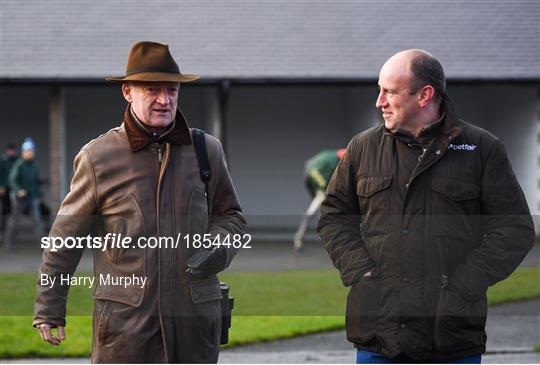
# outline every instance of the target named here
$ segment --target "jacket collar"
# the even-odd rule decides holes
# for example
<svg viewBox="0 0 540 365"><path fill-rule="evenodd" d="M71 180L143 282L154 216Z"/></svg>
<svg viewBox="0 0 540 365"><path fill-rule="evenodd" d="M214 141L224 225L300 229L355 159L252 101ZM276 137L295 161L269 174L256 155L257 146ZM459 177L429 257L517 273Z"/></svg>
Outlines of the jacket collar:
<svg viewBox="0 0 540 365"><path fill-rule="evenodd" d="M131 111L131 105L128 104L124 113L124 125L132 153L142 149L152 142L164 143L164 142L181 145L190 145L192 142L189 127L183 114L178 108L177 110L175 118L170 128L160 135L155 137L141 125L135 118Z"/></svg>
<svg viewBox="0 0 540 365"><path fill-rule="evenodd" d="M439 133L435 137L435 142L439 149L445 151L448 147L451 141L461 134L462 130L462 123L460 119L459 119L455 110L453 104L448 96L444 95L442 102L442 106L445 117L441 126Z"/></svg>

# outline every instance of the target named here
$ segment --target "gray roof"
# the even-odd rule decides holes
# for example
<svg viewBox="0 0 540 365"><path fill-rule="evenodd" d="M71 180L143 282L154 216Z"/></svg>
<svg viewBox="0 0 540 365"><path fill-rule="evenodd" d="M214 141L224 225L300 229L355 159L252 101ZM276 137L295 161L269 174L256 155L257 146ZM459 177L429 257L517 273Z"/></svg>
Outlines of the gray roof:
<svg viewBox="0 0 540 365"><path fill-rule="evenodd" d="M540 0L470 1L255 1L164 1L0 0L1 47L0 52L0 77L7 79L79 79L102 80L104 76L123 74L128 51L133 43L139 40L152 40L168 43L183 72L199 74L206 78L289 79L376 79L381 65L389 56L404 48L425 48L441 60L449 79L540 79Z"/></svg>

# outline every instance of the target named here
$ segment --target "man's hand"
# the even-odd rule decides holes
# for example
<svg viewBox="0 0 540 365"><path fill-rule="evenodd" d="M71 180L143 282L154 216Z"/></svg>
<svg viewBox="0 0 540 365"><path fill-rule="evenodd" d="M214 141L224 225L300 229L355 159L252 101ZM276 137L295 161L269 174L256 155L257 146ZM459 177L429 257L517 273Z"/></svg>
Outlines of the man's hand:
<svg viewBox="0 0 540 365"><path fill-rule="evenodd" d="M27 195L27 191L24 189L20 189L22 190L17 191L16 196L19 198L23 198Z"/></svg>
<svg viewBox="0 0 540 365"><path fill-rule="evenodd" d="M3 186L1 186L0 189L0 197L3 197L4 196L6 192L6 188Z"/></svg>
<svg viewBox="0 0 540 365"><path fill-rule="evenodd" d="M53 345L58 346L65 338L65 326L55 326L47 323L43 323L36 326L37 330L38 330L40 335L43 340L48 342ZM59 336L54 336L52 332L52 328L54 328L57 327L57 335Z"/></svg>
<svg viewBox="0 0 540 365"><path fill-rule="evenodd" d="M187 270L195 277L205 277L209 276L214 275L224 270L227 260L227 256L226 249L222 247L219 247L209 252L211 254L201 262L196 268L191 268Z"/></svg>

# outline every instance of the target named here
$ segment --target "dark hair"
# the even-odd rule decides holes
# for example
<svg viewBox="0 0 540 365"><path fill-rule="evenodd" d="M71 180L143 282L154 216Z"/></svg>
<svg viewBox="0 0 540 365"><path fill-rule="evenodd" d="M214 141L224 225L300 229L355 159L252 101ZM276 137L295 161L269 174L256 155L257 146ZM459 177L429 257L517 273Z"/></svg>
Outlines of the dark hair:
<svg viewBox="0 0 540 365"><path fill-rule="evenodd" d="M430 54L426 52L421 52L413 58L410 64L411 70L414 76L414 80L411 88L415 91L426 85L431 85L435 91L435 98L439 102L446 93L446 82L443 68L439 61Z"/></svg>

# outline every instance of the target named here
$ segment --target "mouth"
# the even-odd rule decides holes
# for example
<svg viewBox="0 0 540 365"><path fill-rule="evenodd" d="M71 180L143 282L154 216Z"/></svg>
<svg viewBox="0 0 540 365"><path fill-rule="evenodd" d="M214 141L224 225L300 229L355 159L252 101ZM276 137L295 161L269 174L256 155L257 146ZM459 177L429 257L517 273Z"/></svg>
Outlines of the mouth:
<svg viewBox="0 0 540 365"><path fill-rule="evenodd" d="M153 112L159 114L168 114L169 112L169 110L167 109L153 109Z"/></svg>
<svg viewBox="0 0 540 365"><path fill-rule="evenodd" d="M387 117L391 115L392 113L387 111L383 111L383 113L382 111L383 117Z"/></svg>

